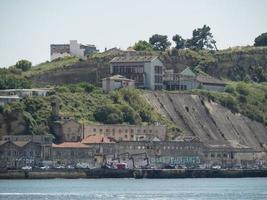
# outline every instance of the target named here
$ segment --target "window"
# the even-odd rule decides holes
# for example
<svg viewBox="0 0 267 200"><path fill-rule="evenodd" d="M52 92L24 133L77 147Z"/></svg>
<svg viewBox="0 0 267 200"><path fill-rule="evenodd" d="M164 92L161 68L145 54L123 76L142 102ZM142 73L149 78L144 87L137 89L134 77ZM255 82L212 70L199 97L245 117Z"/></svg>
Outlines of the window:
<svg viewBox="0 0 267 200"><path fill-rule="evenodd" d="M93 132L96 132L96 129L94 127Z"/></svg>
<svg viewBox="0 0 267 200"><path fill-rule="evenodd" d="M100 129L100 133L101 132L104 130Z"/></svg>

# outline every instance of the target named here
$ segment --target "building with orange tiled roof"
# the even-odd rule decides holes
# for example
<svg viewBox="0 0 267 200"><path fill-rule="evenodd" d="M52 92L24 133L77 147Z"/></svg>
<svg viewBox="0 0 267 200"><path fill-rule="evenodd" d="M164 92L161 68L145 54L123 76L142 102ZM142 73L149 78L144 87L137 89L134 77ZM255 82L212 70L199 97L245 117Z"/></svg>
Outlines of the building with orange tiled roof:
<svg viewBox="0 0 267 200"><path fill-rule="evenodd" d="M78 163L91 163L91 165L93 165L95 152L94 148L80 142L64 142L60 144L52 144L52 152L51 159L56 162L67 165L67 164L71 164L74 165Z"/></svg>

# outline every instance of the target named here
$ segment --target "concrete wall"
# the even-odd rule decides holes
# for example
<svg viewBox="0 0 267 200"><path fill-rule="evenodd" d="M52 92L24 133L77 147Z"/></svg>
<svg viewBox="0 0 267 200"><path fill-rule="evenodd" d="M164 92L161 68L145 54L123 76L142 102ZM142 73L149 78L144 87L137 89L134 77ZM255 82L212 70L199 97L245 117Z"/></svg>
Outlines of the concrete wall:
<svg viewBox="0 0 267 200"><path fill-rule="evenodd" d="M221 85L207 84L202 84L204 83L200 84L201 88L212 91L224 91L225 89L225 85Z"/></svg>

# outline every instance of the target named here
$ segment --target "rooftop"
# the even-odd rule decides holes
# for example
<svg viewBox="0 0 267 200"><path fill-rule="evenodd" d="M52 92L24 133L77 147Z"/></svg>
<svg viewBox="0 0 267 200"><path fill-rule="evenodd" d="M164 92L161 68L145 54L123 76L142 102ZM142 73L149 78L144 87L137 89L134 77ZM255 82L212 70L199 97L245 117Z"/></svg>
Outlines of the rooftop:
<svg viewBox="0 0 267 200"><path fill-rule="evenodd" d="M64 142L60 144L52 144L52 147L57 148L88 148L88 146L79 142Z"/></svg>
<svg viewBox="0 0 267 200"><path fill-rule="evenodd" d="M158 57L156 56L126 56L122 57L116 57L111 60L110 63L118 63L133 62L150 62Z"/></svg>
<svg viewBox="0 0 267 200"><path fill-rule="evenodd" d="M13 95L9 96L0 96L0 99L20 99L20 97L16 95Z"/></svg>
<svg viewBox="0 0 267 200"><path fill-rule="evenodd" d="M206 83L220 85L226 85L226 83L225 82L221 80L211 76L207 74L199 74L197 77L197 81L201 83Z"/></svg>

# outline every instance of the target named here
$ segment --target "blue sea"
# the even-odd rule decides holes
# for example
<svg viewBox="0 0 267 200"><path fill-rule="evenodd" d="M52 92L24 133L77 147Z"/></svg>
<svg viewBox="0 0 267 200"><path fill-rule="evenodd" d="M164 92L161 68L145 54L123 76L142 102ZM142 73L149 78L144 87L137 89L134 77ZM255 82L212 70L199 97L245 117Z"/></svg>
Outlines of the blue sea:
<svg viewBox="0 0 267 200"><path fill-rule="evenodd" d="M234 178L230 179L226 178L216 179L215 178L209 179L200 178L202 179L60 179L38 180L0 180L0 199L3 200L85 200L118 200L122 199L129 200L213 200L267 200L267 178Z"/></svg>

